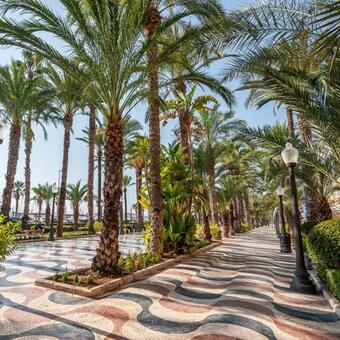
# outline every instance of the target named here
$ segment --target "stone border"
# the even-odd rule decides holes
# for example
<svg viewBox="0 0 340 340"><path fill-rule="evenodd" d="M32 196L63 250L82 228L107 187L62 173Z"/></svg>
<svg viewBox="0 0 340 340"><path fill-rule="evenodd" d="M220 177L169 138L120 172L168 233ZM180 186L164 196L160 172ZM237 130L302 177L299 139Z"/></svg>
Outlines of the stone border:
<svg viewBox="0 0 340 340"><path fill-rule="evenodd" d="M331 308L337 315L340 320L340 303L338 299L330 292L326 286L322 281L320 278L314 265L312 264L313 269L309 270L308 271L312 280L315 285L317 289L317 291L321 292Z"/></svg>
<svg viewBox="0 0 340 340"><path fill-rule="evenodd" d="M131 274L128 274L120 278L114 279L101 285L91 288L80 287L51 280L52 276L45 278L39 278L35 280L35 285L38 286L65 292L90 298L99 298L126 284L143 279L151 275L153 275L176 264L210 250L222 244L222 242L215 242L207 246L196 250L189 254L178 256L176 258L170 259L137 271ZM72 274L84 272L91 268L84 268L76 270L68 273Z"/></svg>

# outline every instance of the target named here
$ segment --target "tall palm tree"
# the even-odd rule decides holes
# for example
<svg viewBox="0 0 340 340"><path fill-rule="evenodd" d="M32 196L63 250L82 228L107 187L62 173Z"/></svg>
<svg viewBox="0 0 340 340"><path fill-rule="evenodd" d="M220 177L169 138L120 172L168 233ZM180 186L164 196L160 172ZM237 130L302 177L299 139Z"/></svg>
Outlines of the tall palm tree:
<svg viewBox="0 0 340 340"><path fill-rule="evenodd" d="M123 187L124 201L124 205L125 221L125 225L127 225L128 220L128 216L127 199L127 191L128 187L133 186L132 177L128 175L124 175L123 178Z"/></svg>
<svg viewBox="0 0 340 340"><path fill-rule="evenodd" d="M150 223L151 237L150 251L155 254L162 254L163 250L163 239L162 235L163 225L161 187L160 162L161 149L160 140L160 109L159 86L159 69L155 66L149 69L148 76L149 89L148 104L149 140L150 164L151 186L150 195L151 193L151 219ZM159 52L159 48L153 37L161 25L161 16L156 1L149 0L147 4L147 9L144 30L147 42L149 46L147 52L147 62L149 66L153 65L157 65L157 61Z"/></svg>
<svg viewBox="0 0 340 340"><path fill-rule="evenodd" d="M14 179L16 172L19 154L20 140L23 127L27 120L27 112L32 109L39 106L42 102L43 95L40 91L39 87L41 83L41 79L35 79L28 81L26 74L26 68L23 63L16 61L12 61L11 66L0 67L0 103L3 108L0 112L1 119L10 127L10 131L8 157L6 177L6 183L3 192L1 212L4 216L9 216Z"/></svg>
<svg viewBox="0 0 340 340"><path fill-rule="evenodd" d="M29 109L27 113L27 118L23 127L23 133L25 144L25 185L24 208L22 220L22 228L28 228L28 217L31 197L31 156L34 138L34 133L33 124L42 127L44 134L46 140L47 135L45 127L53 118L54 108L51 100L54 92L48 85L42 77L42 72L43 62L42 58L27 51L23 51L24 63L26 67L27 78L29 82L33 80L33 78L39 78L41 82L41 94L45 96L45 98L41 97L43 101L40 105Z"/></svg>
<svg viewBox="0 0 340 340"><path fill-rule="evenodd" d="M96 126L96 109L95 105L91 104L89 106L90 111L89 114L88 141L88 169L87 192L87 196L88 218L88 228L89 234L95 234L94 225L94 183L95 153Z"/></svg>
<svg viewBox="0 0 340 340"><path fill-rule="evenodd" d="M71 76L62 70L59 70L51 65L48 65L44 71L48 77L51 86L55 92L55 98L54 96L55 105L59 108L58 113L58 119L64 127L63 154L62 162L61 177L60 189L58 205L57 232L57 237L62 237L63 229L65 206L67 186L67 181L69 157L70 142L73 123L75 114L80 109L83 97L84 89L76 78Z"/></svg>
<svg viewBox="0 0 340 340"><path fill-rule="evenodd" d="M154 242L153 252L161 253L162 241L162 211L160 193L159 157L160 153L159 100L157 85L158 74L157 69L168 60L182 42L177 41L165 46L159 54L157 50L157 38L163 34L169 26L183 20L187 15L195 14L194 10L186 11L181 10L172 16L164 17L161 27L159 14L153 3L147 0L125 1L124 2L63 0L63 4L68 13L67 19L62 19L40 0L32 2L28 8L25 0L5 2L0 1L2 11L14 11L25 14L25 20L13 22L5 18L0 20L0 40L3 45L15 45L40 54L70 74L85 86L90 80L96 85L90 87L98 101L97 110L103 114L105 129L105 170L103 227L99 246L91 268L106 276L115 272L118 256L119 209L122 192L123 158L122 117L147 95L150 102L150 149L153 159L150 170L152 179L152 195L153 212L152 225L158 237L153 237ZM36 31L50 33L61 39L67 47L68 56L62 55L45 37L35 35ZM143 40L143 29L146 33L147 40ZM76 58L76 62L70 59L70 55ZM148 78L150 87L146 90ZM199 12L204 13L202 5ZM148 62L144 63L146 54ZM208 6L210 2L203 2ZM30 30L26 29L29 24Z"/></svg>
<svg viewBox="0 0 340 340"><path fill-rule="evenodd" d="M97 202L98 220L101 220L101 206L102 184L102 164L103 158L102 151L104 144L104 134L105 132L100 123L96 129L96 123L92 116L90 111L90 118L89 128L83 129L83 137L75 138L87 144L89 148L89 155L90 153L90 136L93 132L90 127L94 128L93 145L96 150L97 165L98 177L98 191ZM126 148L128 143L131 139L135 137L138 132L142 127L139 121L135 119L132 119L131 115L128 114L123 117L123 136L125 144L124 148ZM94 177L94 162L90 162L91 157L89 157L89 166L88 175L90 179ZM88 201L91 195L89 191L90 187L88 183ZM95 106L91 106L90 109L95 110ZM88 206L92 203L88 202ZM91 168L93 163L93 169Z"/></svg>
<svg viewBox="0 0 340 340"><path fill-rule="evenodd" d="M20 199L24 194L25 187L25 183L20 181L15 181L13 187L13 196L15 200L15 217L18 218L18 214L19 204Z"/></svg>
<svg viewBox="0 0 340 340"><path fill-rule="evenodd" d="M86 199L87 189L87 185L81 185L81 180L79 180L76 184L72 185L73 184L69 184L67 187L67 199L71 202L73 210L74 224L76 230L78 230L79 226L79 212L80 204Z"/></svg>

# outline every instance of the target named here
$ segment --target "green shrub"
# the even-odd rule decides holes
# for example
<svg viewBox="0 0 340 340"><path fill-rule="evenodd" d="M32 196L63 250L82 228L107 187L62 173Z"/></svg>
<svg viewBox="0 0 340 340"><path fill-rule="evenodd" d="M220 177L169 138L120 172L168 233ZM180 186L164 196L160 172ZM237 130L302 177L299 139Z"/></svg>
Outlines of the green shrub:
<svg viewBox="0 0 340 340"><path fill-rule="evenodd" d="M102 229L102 222L100 221L95 221L94 224L94 229L96 233L100 232Z"/></svg>
<svg viewBox="0 0 340 340"><path fill-rule="evenodd" d="M318 224L318 222L313 220L308 220L310 221L307 221L301 224L301 233L305 235L308 235L310 231L311 231L314 226Z"/></svg>
<svg viewBox="0 0 340 340"><path fill-rule="evenodd" d="M308 253L310 257L315 263L323 266L329 269L339 269L340 267L340 219L335 220L330 220L322 222L313 227L309 233L307 237L307 247Z"/></svg>
<svg viewBox="0 0 340 340"><path fill-rule="evenodd" d="M15 242L16 238L15 234L21 230L20 225L17 223L9 222L5 222L4 216L0 215L0 259L4 260L6 256L10 255L15 251L16 247Z"/></svg>
<svg viewBox="0 0 340 340"><path fill-rule="evenodd" d="M238 232L239 233L245 233L251 231L252 228L250 224L241 224L241 226Z"/></svg>
<svg viewBox="0 0 340 340"><path fill-rule="evenodd" d="M219 226L215 224L211 223L210 222L209 228L210 226L210 232L212 236L212 238L216 240L220 240L221 238L221 231ZM196 225L195 237L198 239L203 240L204 238L204 226L202 225Z"/></svg>
<svg viewBox="0 0 340 340"><path fill-rule="evenodd" d="M328 269L320 265L317 265L317 270L319 275L322 280L326 285L330 291L334 294L334 296L340 299L340 269Z"/></svg>

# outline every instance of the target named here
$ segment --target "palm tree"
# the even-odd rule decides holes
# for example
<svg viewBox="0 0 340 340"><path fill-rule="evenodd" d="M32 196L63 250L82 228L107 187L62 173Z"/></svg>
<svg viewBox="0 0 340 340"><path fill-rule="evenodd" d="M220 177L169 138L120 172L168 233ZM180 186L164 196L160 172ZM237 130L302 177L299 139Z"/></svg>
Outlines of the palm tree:
<svg viewBox="0 0 340 340"><path fill-rule="evenodd" d="M43 96L39 89L41 79L34 79L30 82L26 77L26 68L23 63L16 61L12 61L11 66L0 67L0 102L3 108L0 113L2 119L10 128L9 146L5 189L4 187L3 194L1 212L4 216L9 216L10 207L13 188L14 179L16 172L19 154L20 140L23 126L27 120L27 112L35 107L37 107L41 104L41 100Z"/></svg>
<svg viewBox="0 0 340 340"><path fill-rule="evenodd" d="M71 203L73 208L74 224L76 230L78 230L79 226L79 208L81 203L86 199L87 189L87 185L81 185L81 180L80 180L74 185L69 184L67 187L67 198Z"/></svg>
<svg viewBox="0 0 340 340"><path fill-rule="evenodd" d="M45 70L49 81L55 92L55 105L59 108L58 115L58 120L63 124L64 128L63 154L62 165L61 179L58 206L57 233L57 237L62 237L63 231L64 216L67 185L68 165L69 159L70 139L74 117L81 106L81 102L83 95L83 88L79 82L79 81L65 72L57 69L51 65L48 65Z"/></svg>
<svg viewBox="0 0 340 340"><path fill-rule="evenodd" d="M148 73L149 92L148 101L149 142L150 164L151 186L150 192L151 196L151 219L150 223L151 237L150 251L154 254L163 254L163 239L162 235L163 225L161 187L160 164L161 147L160 144L160 110L159 87L159 69L153 66ZM153 37L161 25L161 16L157 4L154 0L149 0L147 4L147 9L144 30L148 45L147 56L147 60L148 66L157 65L158 53L159 55L158 47Z"/></svg>
<svg viewBox="0 0 340 340"><path fill-rule="evenodd" d="M212 222L218 225L219 223L219 217L216 192L215 179L216 178L215 167L217 158L223 151L224 147L221 142L223 138L230 136L237 129L245 123L241 120L233 119L234 113L232 112L222 113L218 111L218 106L215 105L213 109L201 111L197 116L197 122L198 128L201 132L201 143L205 146L208 168L209 197Z"/></svg>
<svg viewBox="0 0 340 340"><path fill-rule="evenodd" d="M141 230L144 226L144 212L141 203L140 204L141 198L142 181L143 171L146 178L148 177L148 165L149 161L148 152L148 138L144 136L137 136L128 143L127 149L128 153L128 157L127 164L135 169L136 177L136 188L137 206L136 204L137 212L137 221L138 229Z"/></svg>
<svg viewBox="0 0 340 340"><path fill-rule="evenodd" d="M92 103L89 107L90 110L89 115L88 139L88 149L89 147L88 154L89 152L88 161L88 170L87 191L87 195L88 217L88 228L89 234L95 234L94 225L94 211L93 213L94 207L94 188L93 190L94 182L94 171L95 165L94 161L95 155L95 150L96 128L96 108Z"/></svg>
<svg viewBox="0 0 340 340"><path fill-rule="evenodd" d="M24 194L25 186L24 182L19 181L15 181L13 187L13 196L15 200L15 217L18 218L19 201L20 199Z"/></svg>
<svg viewBox="0 0 340 340"><path fill-rule="evenodd" d="M129 187L133 185L132 181L132 177L127 175L124 175L123 178L123 185L124 203L125 220L125 224L127 227L128 218L127 201L127 191L128 187Z"/></svg>
<svg viewBox="0 0 340 340"><path fill-rule="evenodd" d="M153 252L161 253L162 241L162 212L160 190L159 158L160 154L158 75L157 69L168 60L182 42L177 41L165 46L159 54L157 48L157 38L162 35L168 27L182 20L188 15L195 14L194 10L186 11L179 10L176 14L164 18L161 27L159 13L151 1L145 0L119 2L105 1L96 2L72 0L64 0L63 4L67 11L67 19L61 19L55 15L53 11L41 1L35 1L27 8L25 1L1 2L1 9L5 11L14 11L25 14L25 20L13 22L5 19L0 20L0 38L3 45L15 45L39 54L49 59L53 63L75 78L84 86L92 80L91 90L94 94L93 98L98 98L97 109L103 114L105 130L105 170L103 227L99 246L91 268L105 276L115 272L118 259L119 209L122 192L123 160L123 146L122 119L141 99L148 95L150 105L150 148L152 160L150 167L152 182L152 195L153 215L151 223L155 231L153 239ZM50 33L61 39L67 47L68 56L62 55L46 38L35 35L36 31ZM149 79L149 90L146 90L146 79ZM204 6L200 6L200 13L204 14ZM147 39L142 40L144 29ZM67 56L76 57L76 62ZM143 64L146 54L148 62ZM30 30L24 29L29 24Z"/></svg>
<svg viewBox="0 0 340 340"><path fill-rule="evenodd" d="M51 185L47 183L43 184L45 185L38 185L39 190L39 194L44 202L45 202L46 207L45 208L45 224L46 226L50 226L51 224L51 201L53 197L53 189L54 185Z"/></svg>
<svg viewBox="0 0 340 340"><path fill-rule="evenodd" d="M229 177L221 177L218 182L218 187L217 196L220 207L222 217L223 225L223 237L229 237L232 231L231 228L233 227L231 221L233 217L231 214L231 209L228 209L232 201L235 197L237 195L238 189L237 185L233 178Z"/></svg>
<svg viewBox="0 0 340 340"><path fill-rule="evenodd" d="M41 219L42 206L44 201L44 187L40 184L36 185L38 186L32 188L32 190L34 194L33 199L37 202L38 206L38 221L42 220Z"/></svg>
<svg viewBox="0 0 340 340"><path fill-rule="evenodd" d="M207 187L208 179L209 163L207 160L206 150L203 144L199 144L197 148L193 150L194 154L193 160L194 158L195 181L197 181L196 185L195 185L193 194L195 203L198 208L198 213L202 215L201 219L203 224L204 234L204 238L209 241L213 238L210 231L209 218L209 206L208 185Z"/></svg>
<svg viewBox="0 0 340 340"><path fill-rule="evenodd" d="M28 218L31 195L31 156L34 137L34 133L32 125L33 124L41 126L44 132L45 139L48 137L45 129L46 124L51 120L54 109L51 99L54 94L42 77L42 58L27 51L23 51L24 59L24 63L26 67L27 78L29 82L38 77L41 82L40 86L41 88L41 97L42 103L38 106L30 108L27 113L27 118L23 127L23 134L25 142L25 186L24 209L22 221L22 228L28 228Z"/></svg>
<svg viewBox="0 0 340 340"><path fill-rule="evenodd" d="M96 151L98 178L98 193L97 200L98 220L101 220L101 206L102 184L102 162L103 158L102 151L104 144L104 130L100 123L96 129L95 117L91 117L91 108L93 110L92 114L95 113L96 108L91 104L90 109L89 128L83 129L83 137L75 138L87 144L89 148L89 155L91 147L90 139L92 132L91 127L94 128L93 146ZM128 114L123 117L123 137L126 145L130 139L134 138L138 132L142 127L139 121L132 119L130 115ZM89 165L88 175L91 181L94 176L94 162L90 161L93 156L89 156ZM88 183L88 199L89 201L91 195L89 190L90 186ZM92 204L88 202L88 206Z"/></svg>

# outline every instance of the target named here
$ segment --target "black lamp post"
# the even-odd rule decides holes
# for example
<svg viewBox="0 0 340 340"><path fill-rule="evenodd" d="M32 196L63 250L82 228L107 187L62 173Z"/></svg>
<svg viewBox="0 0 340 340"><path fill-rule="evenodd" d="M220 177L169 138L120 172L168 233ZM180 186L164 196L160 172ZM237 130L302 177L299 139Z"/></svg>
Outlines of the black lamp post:
<svg viewBox="0 0 340 340"><path fill-rule="evenodd" d="M300 226L299 210L298 205L297 190L295 178L295 167L298 161L299 153L297 149L293 147L291 143L287 143L286 148L282 151L281 155L284 162L289 169L290 179L291 192L292 206L292 216L294 231L295 248L296 260L296 268L293 279L291 283L291 287L297 291L308 294L312 294L316 292L315 288L309 277L305 264L304 260L304 256Z"/></svg>
<svg viewBox="0 0 340 340"><path fill-rule="evenodd" d="M6 127L4 123L0 121L0 144L2 144L6 133Z"/></svg>
<svg viewBox="0 0 340 340"><path fill-rule="evenodd" d="M280 213L281 227L282 229L280 235L280 248L282 253L291 253L291 241L290 236L286 231L285 220L284 215L283 202L284 190L280 185L276 191L276 192L279 198L279 207Z"/></svg>
<svg viewBox="0 0 340 340"><path fill-rule="evenodd" d="M54 228L53 230L54 220L55 206L56 196L58 192L58 190L54 185L53 190L53 192L52 209L51 223L49 237L49 241L55 241L54 234Z"/></svg>

